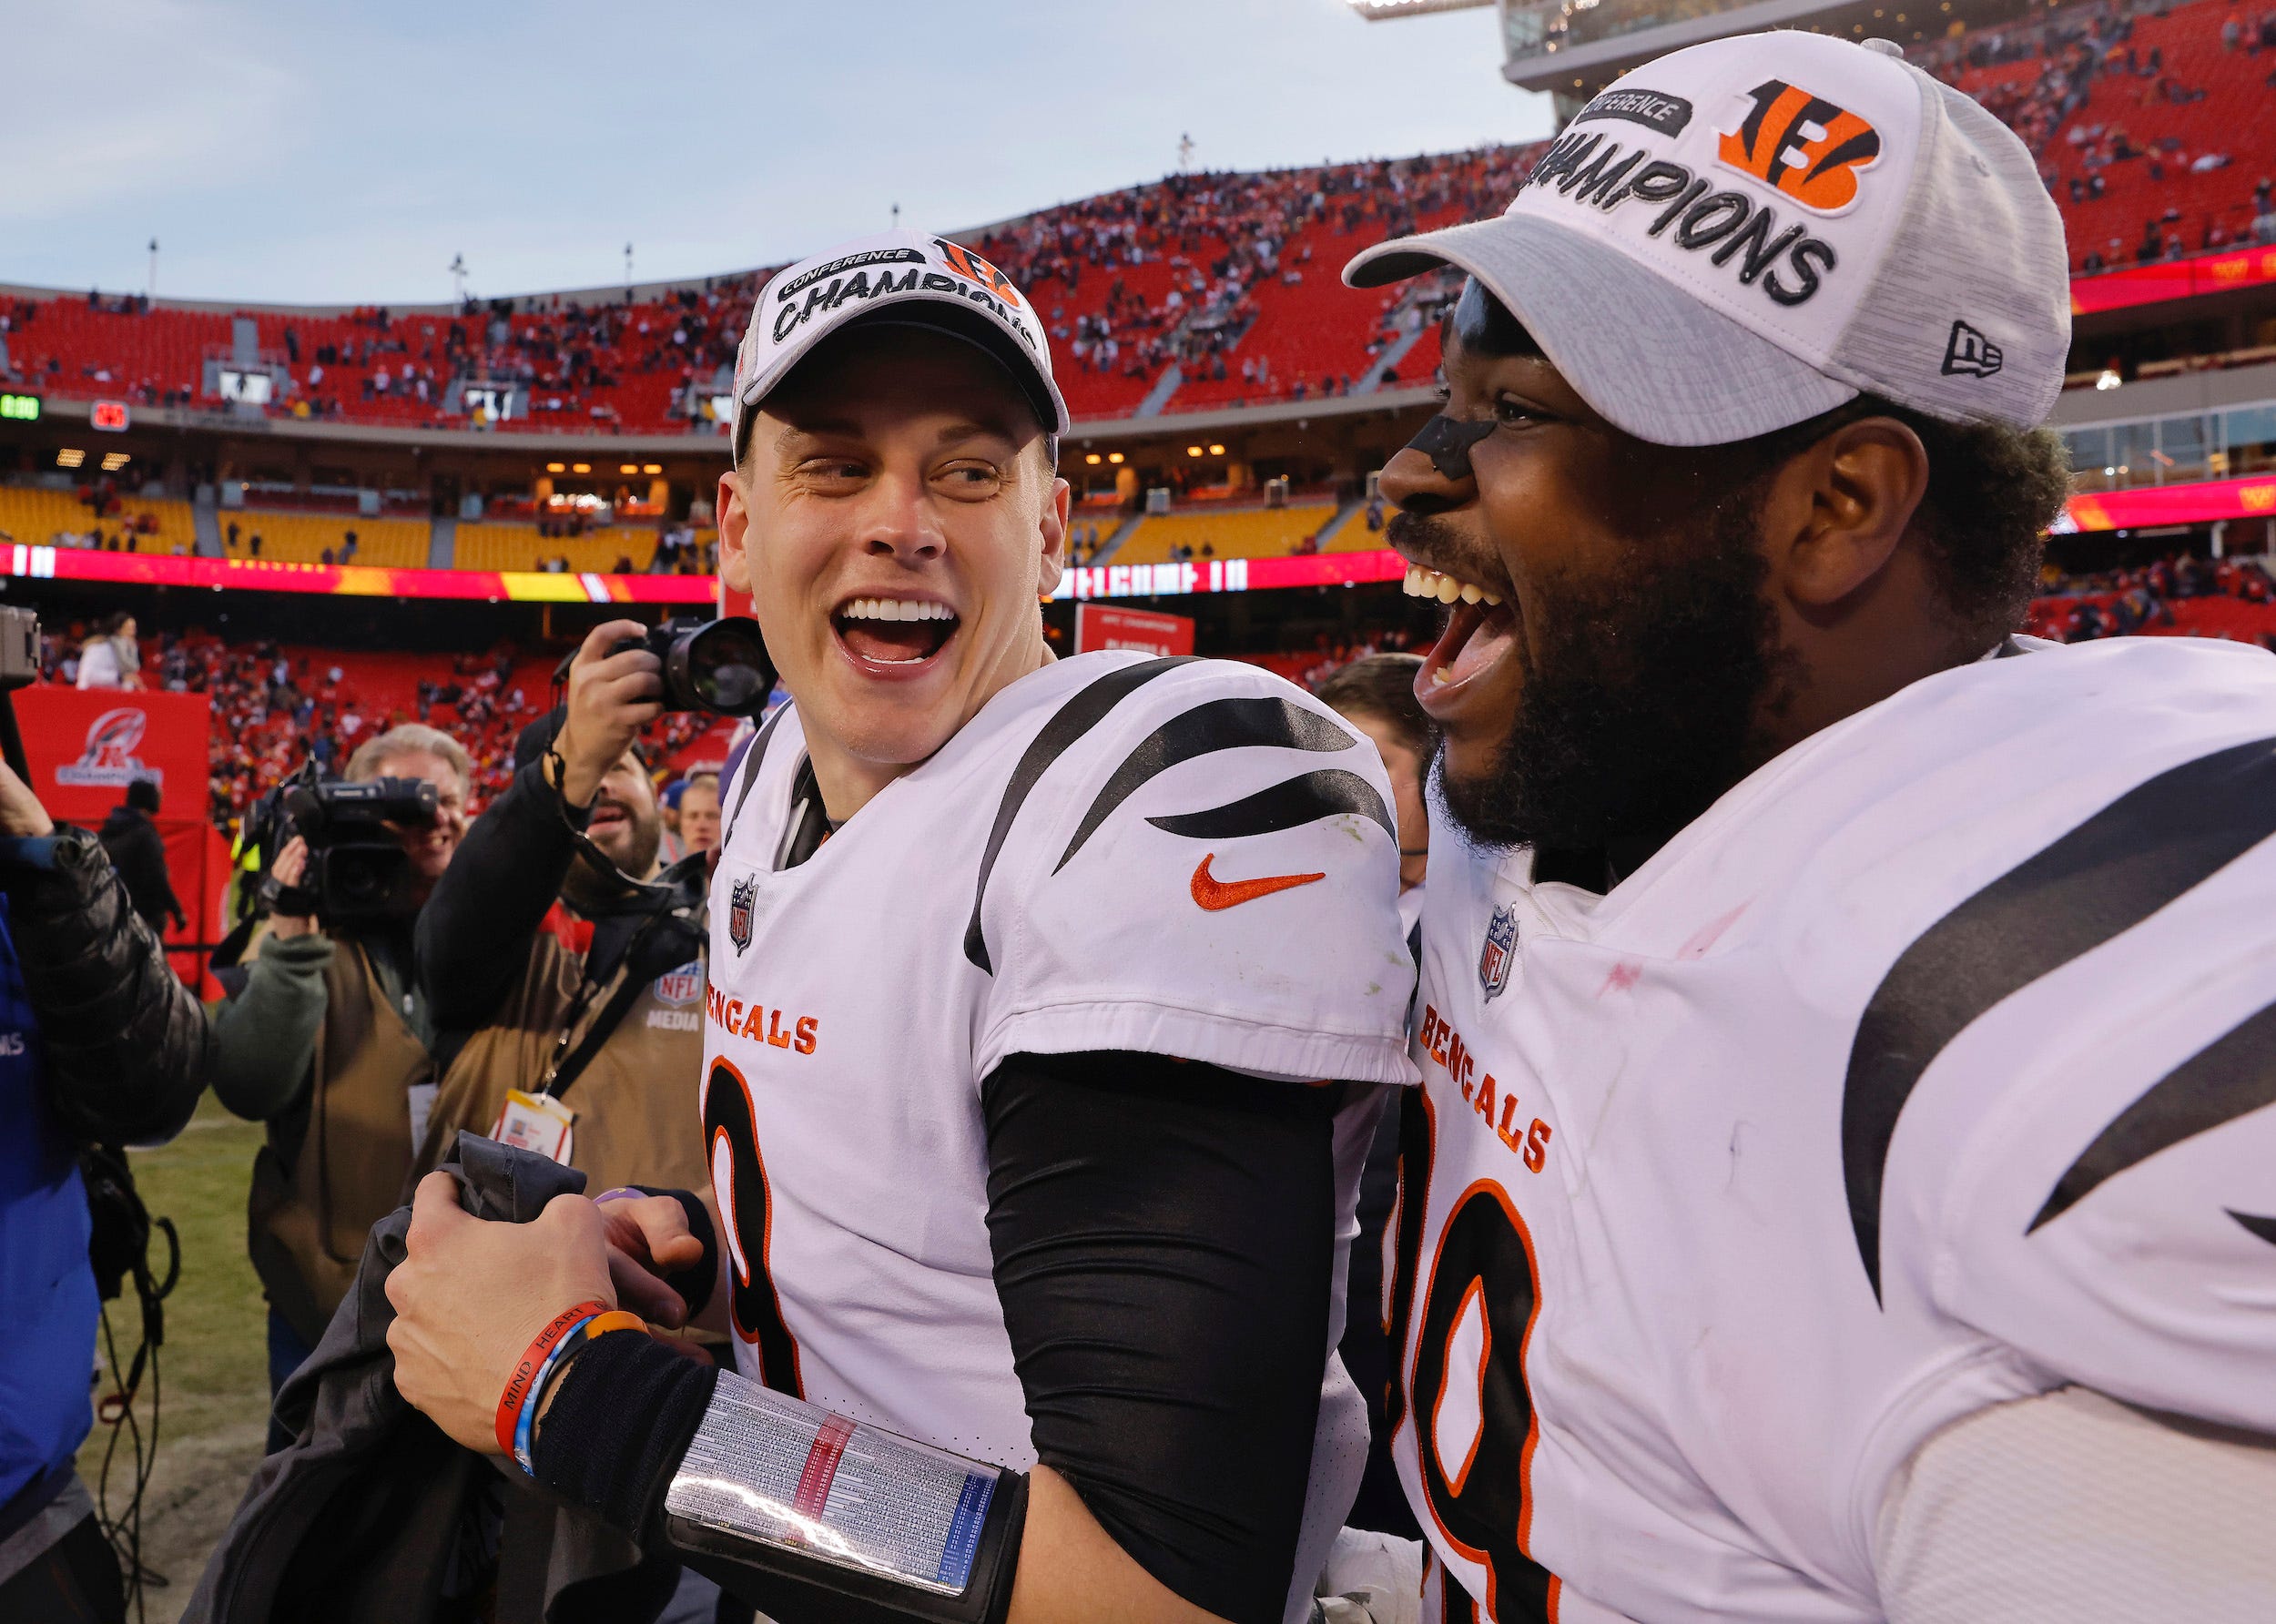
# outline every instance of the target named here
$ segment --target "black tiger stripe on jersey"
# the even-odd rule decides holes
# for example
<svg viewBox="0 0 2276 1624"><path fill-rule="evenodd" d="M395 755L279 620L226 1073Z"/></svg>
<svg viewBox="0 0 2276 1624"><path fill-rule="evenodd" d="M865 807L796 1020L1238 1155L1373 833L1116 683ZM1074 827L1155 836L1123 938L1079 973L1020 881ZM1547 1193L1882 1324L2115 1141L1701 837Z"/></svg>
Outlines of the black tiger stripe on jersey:
<svg viewBox="0 0 2276 1624"><path fill-rule="evenodd" d="M1880 1213L1887 1158L1900 1114L1920 1078L1946 1047L1971 1022L2015 992L2108 941L2181 895L2276 831L2276 737L2239 745L2183 764L2141 784L1953 908L1905 949L1882 980L1860 1020L1847 1067L1843 1103L1842 1142L1847 1199L1861 1259L1876 1299L1880 1298Z"/></svg>
<svg viewBox="0 0 2276 1624"><path fill-rule="evenodd" d="M2169 1072L2111 1121L2064 1173L2027 1230L2027 1233L2062 1214L2103 1182L2177 1143L2219 1127L2247 1113L2276 1102L2276 1005L2271 1003Z"/></svg>
<svg viewBox="0 0 2276 1624"><path fill-rule="evenodd" d="M1011 827L1026 799L1049 766L1130 694L1159 675L1197 656L1168 656L1122 667L1093 681L1068 699L1034 736L1009 778L982 857L963 946L969 961L991 975L992 966L982 930L981 908L991 873Z"/></svg>
<svg viewBox="0 0 2276 1624"><path fill-rule="evenodd" d="M1282 698L1221 698L1198 705L1166 722L1135 747L1100 790L1053 870L1062 869L1117 807L1152 778L1175 766L1204 755L1248 746L1281 746L1319 752L1341 751L1356 746L1357 738L1331 719Z"/></svg>
<svg viewBox="0 0 2276 1624"><path fill-rule="evenodd" d="M1337 814L1355 814L1373 819L1397 842L1396 828L1381 797L1364 777L1342 768L1327 768L1306 773L1232 802L1195 813L1149 817L1147 822L1172 834L1197 839L1225 839L1280 831Z"/></svg>
<svg viewBox="0 0 2276 1624"><path fill-rule="evenodd" d="M2276 1245L2276 1216L2266 1216L2238 1212L2233 1209L2224 1209L2238 1224L2257 1238L2272 1245Z"/></svg>

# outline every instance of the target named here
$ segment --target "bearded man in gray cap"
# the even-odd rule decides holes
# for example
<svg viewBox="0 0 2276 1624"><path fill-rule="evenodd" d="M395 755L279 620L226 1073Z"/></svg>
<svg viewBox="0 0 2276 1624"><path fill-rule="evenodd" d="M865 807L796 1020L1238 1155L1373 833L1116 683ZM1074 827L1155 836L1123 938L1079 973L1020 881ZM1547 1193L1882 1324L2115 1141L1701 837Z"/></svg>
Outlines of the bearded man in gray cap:
<svg viewBox="0 0 2276 1624"><path fill-rule="evenodd" d="M2276 666L2260 650L2168 639L2057 648L2014 637L2066 486L2066 458L2042 422L2060 390L2069 330L2062 225L2017 137L1887 46L1779 32L1698 46L1635 69L1578 114L1502 218L1380 245L1345 272L1361 287L1451 264L1470 275L1446 333L1446 408L1382 474L1410 590L1452 606L1416 688L1443 738L1418 1005L1422 1097L1407 1122L1396 1314L1395 1457L1431 1546L1428 1617L1651 1621L2264 1619L2276 1614Z"/></svg>

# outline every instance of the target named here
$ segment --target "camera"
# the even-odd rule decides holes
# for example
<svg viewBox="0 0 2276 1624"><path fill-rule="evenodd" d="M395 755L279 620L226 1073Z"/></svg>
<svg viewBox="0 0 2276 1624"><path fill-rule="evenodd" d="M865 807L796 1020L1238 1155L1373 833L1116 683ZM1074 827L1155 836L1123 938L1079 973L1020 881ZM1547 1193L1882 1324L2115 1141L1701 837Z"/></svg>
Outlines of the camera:
<svg viewBox="0 0 2276 1624"><path fill-rule="evenodd" d="M307 843L310 862L298 890L308 901L280 890L277 906L310 908L328 928L365 926L412 917L419 908L416 878L396 830L431 826L437 817L438 797L435 785L418 779L382 777L362 783L323 779L312 762L279 787L279 817L273 852L296 833Z"/></svg>
<svg viewBox="0 0 2276 1624"><path fill-rule="evenodd" d="M40 670L37 616L33 611L13 606L0 606L0 692L28 686L38 679Z"/></svg>
<svg viewBox="0 0 2276 1624"><path fill-rule="evenodd" d="M644 648L656 655L662 666L664 707L668 711L696 711L757 719L777 677L756 620L747 617L728 617L708 621L683 616L665 622L643 637L620 641L612 653Z"/></svg>

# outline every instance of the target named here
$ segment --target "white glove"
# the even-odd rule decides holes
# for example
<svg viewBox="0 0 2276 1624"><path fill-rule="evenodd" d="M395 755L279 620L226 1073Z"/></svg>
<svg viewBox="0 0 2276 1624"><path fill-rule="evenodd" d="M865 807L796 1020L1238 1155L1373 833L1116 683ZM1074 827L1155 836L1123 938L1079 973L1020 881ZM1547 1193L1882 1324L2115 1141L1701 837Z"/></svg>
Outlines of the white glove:
<svg viewBox="0 0 2276 1624"><path fill-rule="evenodd" d="M1316 1588L1316 1617L1329 1624L1419 1624L1424 1560L1423 1544L1383 1533L1346 1527L1339 1530Z"/></svg>

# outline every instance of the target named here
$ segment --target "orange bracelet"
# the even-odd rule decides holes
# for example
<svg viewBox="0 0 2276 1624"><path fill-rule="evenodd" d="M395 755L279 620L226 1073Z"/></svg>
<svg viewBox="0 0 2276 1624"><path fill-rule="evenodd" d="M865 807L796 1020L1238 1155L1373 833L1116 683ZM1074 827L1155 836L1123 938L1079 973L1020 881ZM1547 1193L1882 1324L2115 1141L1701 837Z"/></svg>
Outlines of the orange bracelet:
<svg viewBox="0 0 2276 1624"><path fill-rule="evenodd" d="M522 1406L530 1395L530 1388L555 1344L580 1324L611 1310L608 1303L594 1298L560 1312L543 1328L523 1355L503 1390L495 1417L495 1434L503 1454L513 1456L515 1425Z"/></svg>

